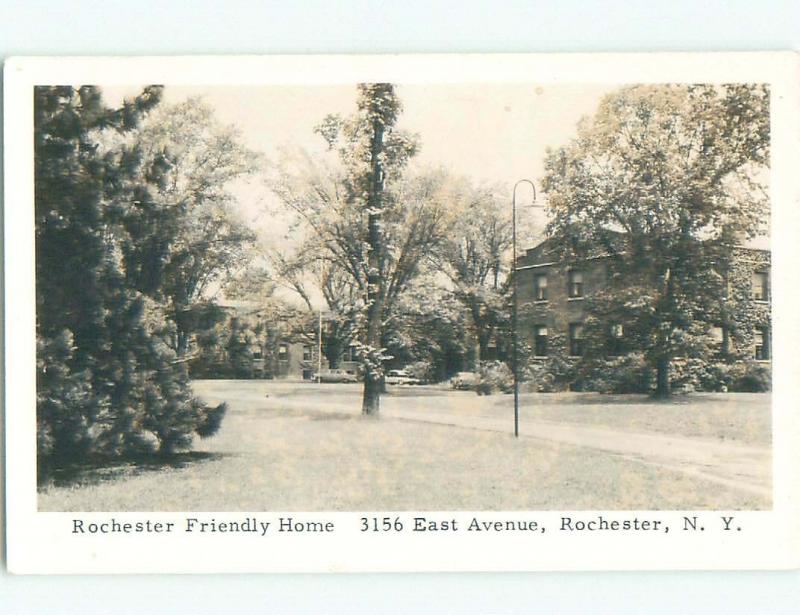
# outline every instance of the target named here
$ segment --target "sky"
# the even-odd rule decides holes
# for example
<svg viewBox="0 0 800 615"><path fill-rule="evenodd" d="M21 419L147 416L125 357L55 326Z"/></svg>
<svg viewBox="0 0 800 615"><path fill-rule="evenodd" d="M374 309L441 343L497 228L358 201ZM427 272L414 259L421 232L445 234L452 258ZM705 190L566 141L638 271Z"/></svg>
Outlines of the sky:
<svg viewBox="0 0 800 615"><path fill-rule="evenodd" d="M619 86L508 84L466 83L461 85L401 84L396 89L404 107L397 126L419 135L421 147L413 162L416 167L443 167L456 174L468 176L476 183L485 182L507 188L510 212L512 187L520 179L531 179L539 190L546 148L564 145L574 136L578 119L593 113L603 95ZM355 111L356 93L355 83L333 86L253 86L165 87L165 102L175 103L197 95L213 108L220 123L236 125L247 147L265 154L267 160L275 160L281 148L289 146L300 147L311 152L323 152L327 144L312 129L329 113L348 115ZM257 228L267 226L275 233L276 221L270 214L272 199L261 178L236 186L242 215ZM109 106L118 104L124 96L135 94L141 88L103 88ZM541 210L520 207L519 216L528 216L535 227L541 227L544 217ZM531 194L525 185L518 190L518 203L530 202Z"/></svg>
<svg viewBox="0 0 800 615"><path fill-rule="evenodd" d="M534 83L513 83L415 84L397 84L397 93L403 105L397 128L418 134L421 149L411 162L412 168L443 167L453 174L467 176L476 184L485 183L497 186L500 194L507 190L509 218L513 185L521 179L531 180L537 188L537 206L545 203L540 187L546 149L566 144L575 135L577 122L584 116L593 114L602 96L617 89L619 85L538 85ZM283 148L298 147L313 153L323 153L328 145L312 130L329 114L351 115L356 108L356 84L285 86L165 86L164 103L179 103L190 97L198 97L211 107L219 123L236 126L246 147L263 154L267 162L276 161ZM265 175L256 175L231 187L238 201L239 213L257 234L264 246L285 245L294 241L288 236L289 218L280 216L281 206L265 185ZM534 245L542 238L546 219L543 208L525 207L533 202L530 189L523 183L517 191L517 218L520 228L519 252ZM142 86L102 88L108 106L119 106L123 99L140 93ZM308 289L315 304L320 300L313 286Z"/></svg>
<svg viewBox="0 0 800 615"><path fill-rule="evenodd" d="M475 183L487 182L507 191L510 217L512 188L519 179L529 179L537 186L537 206L547 202L540 189L546 150L564 145L575 136L578 120L593 114L603 96L618 89L620 85L561 84L544 86L532 83L405 84L396 86L403 108L397 127L419 135L421 146L411 165L418 167L443 167L452 173L469 177ZM199 97L210 106L221 123L236 126L246 146L263 154L267 161L275 161L283 147L298 147L313 153L322 153L328 146L312 129L328 114L350 115L356 108L356 86L350 83L339 85L284 86L166 86L164 95L166 103L178 103L189 97ZM264 245L271 246L292 241L287 235L289 219L280 215L281 208L265 183L263 174L234 185L240 214L252 227ZM528 187L522 184L517 193L518 222L533 232L523 235L518 248L520 252L538 242L543 236L545 217L543 209L521 206L532 201ZM142 89L134 86L125 88L103 88L107 103L113 106ZM769 238L757 238L752 247L769 247Z"/></svg>

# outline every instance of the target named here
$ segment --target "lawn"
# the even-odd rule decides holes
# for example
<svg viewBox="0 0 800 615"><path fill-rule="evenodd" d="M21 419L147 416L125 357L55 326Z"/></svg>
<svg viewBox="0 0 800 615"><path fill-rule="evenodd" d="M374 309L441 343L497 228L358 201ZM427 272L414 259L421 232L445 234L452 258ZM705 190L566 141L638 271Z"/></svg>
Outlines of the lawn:
<svg viewBox="0 0 800 615"><path fill-rule="evenodd" d="M521 396L522 411L527 418L603 426L620 429L734 441L746 444L769 446L771 442L771 395L764 393L737 393L733 394L699 393L676 395L670 400L655 400L643 395L604 395L592 393L532 394ZM498 410L509 405L509 399L492 396L492 406Z"/></svg>
<svg viewBox="0 0 800 615"><path fill-rule="evenodd" d="M767 393L703 393L677 394L668 400L654 400L645 395L606 395L594 393L535 393L520 395L520 414L522 425L527 420L543 420L605 427L616 429L730 441L748 445L771 446L771 395ZM251 406L255 396L273 405L283 403L292 408L323 408L348 412L360 407L361 385L324 385L319 387L305 383L250 381L196 381L195 387L202 396L215 402L224 401ZM491 418L513 417L513 396L506 394L480 396L468 391L452 391L447 386L401 387L389 387L382 400L383 408L425 413L432 411Z"/></svg>
<svg viewBox="0 0 800 615"><path fill-rule="evenodd" d="M672 509L756 509L766 507L762 498L681 473L633 461L620 455L493 432L382 417L378 420L293 405L281 406L280 397L267 406L245 385L227 396L232 406L218 435L196 444L196 454L161 465L122 464L114 468L88 469L66 484L44 486L39 493L40 511L120 511L461 510ZM614 413L588 403L541 404L538 417L546 420L617 421L658 430L670 422L684 431L707 434L710 419L690 420L698 410L676 404L656 407L639 402ZM495 411L510 398L482 398L478 407L471 396L444 395L438 403L464 405L466 412ZM763 428L740 425L737 413L718 424L724 436L763 442ZM345 389L330 388L329 400ZM413 393L392 394L399 399ZM528 403L526 413L537 407Z"/></svg>

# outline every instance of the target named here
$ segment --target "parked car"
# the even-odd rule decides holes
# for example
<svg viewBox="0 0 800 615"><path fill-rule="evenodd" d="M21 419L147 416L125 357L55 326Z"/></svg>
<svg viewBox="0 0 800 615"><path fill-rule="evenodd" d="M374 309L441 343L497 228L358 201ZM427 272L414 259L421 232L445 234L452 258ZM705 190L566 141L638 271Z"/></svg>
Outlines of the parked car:
<svg viewBox="0 0 800 615"><path fill-rule="evenodd" d="M323 369L318 374L314 374L313 381L317 381L323 383L354 383L358 381L358 378L353 374L343 369Z"/></svg>
<svg viewBox="0 0 800 615"><path fill-rule="evenodd" d="M459 372L450 379L450 384L453 389L460 390L471 390L475 388L478 382L478 375L473 372Z"/></svg>
<svg viewBox="0 0 800 615"><path fill-rule="evenodd" d="M393 370L389 370L385 377L386 384L393 385L414 385L421 384L421 381L413 376L403 369L397 369Z"/></svg>

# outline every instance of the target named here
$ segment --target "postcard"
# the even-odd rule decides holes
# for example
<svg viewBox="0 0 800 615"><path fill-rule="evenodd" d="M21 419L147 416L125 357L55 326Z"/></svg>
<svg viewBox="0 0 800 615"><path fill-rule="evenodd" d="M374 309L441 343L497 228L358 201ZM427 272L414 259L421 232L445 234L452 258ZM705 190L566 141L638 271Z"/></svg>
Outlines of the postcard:
<svg viewBox="0 0 800 615"><path fill-rule="evenodd" d="M778 569L800 565L798 525L797 300L800 110L800 63L793 53L441 55L117 58L13 58L5 66L5 269L7 516L9 569L14 573L331 572L708 569Z"/></svg>

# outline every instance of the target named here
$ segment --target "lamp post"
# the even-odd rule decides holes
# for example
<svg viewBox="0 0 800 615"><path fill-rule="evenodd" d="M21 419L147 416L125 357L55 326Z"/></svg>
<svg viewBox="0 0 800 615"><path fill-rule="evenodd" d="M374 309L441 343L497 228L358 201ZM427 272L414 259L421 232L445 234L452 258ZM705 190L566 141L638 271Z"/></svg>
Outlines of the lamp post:
<svg viewBox="0 0 800 615"><path fill-rule="evenodd" d="M321 300L318 315L318 331L317 342L318 346L317 351L317 384L321 383L322 353L322 298ZM320 288L324 285L323 279L322 260L318 259L318 270L320 281Z"/></svg>
<svg viewBox="0 0 800 615"><path fill-rule="evenodd" d="M512 278L513 286L512 315L512 365L514 389L514 433L515 437L519 437L519 380L518 357L518 335L517 328L518 310L517 305L518 301L517 292L518 288L517 273L516 238L516 191L519 185L523 183L529 184L533 192L533 198L531 206L536 206L536 191L533 182L527 179L521 179L515 183L512 193Z"/></svg>

